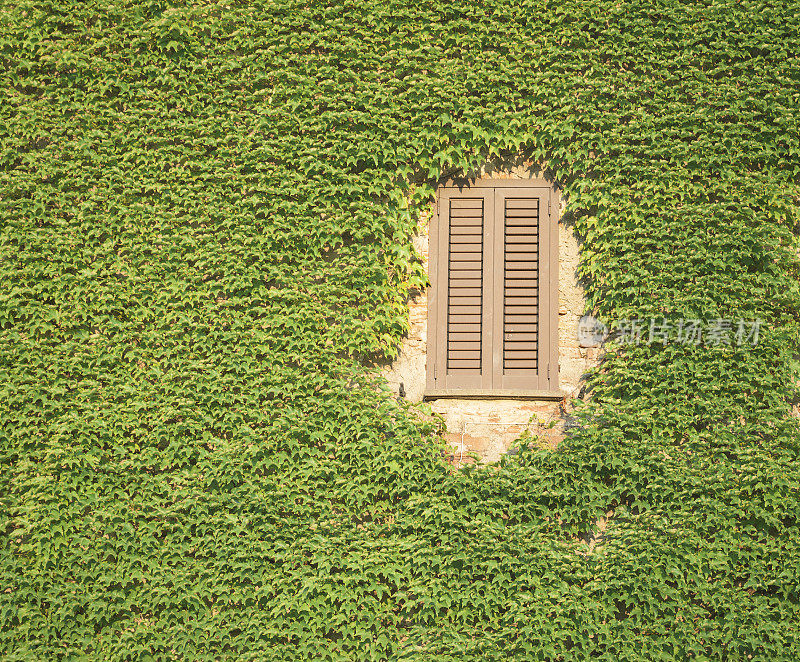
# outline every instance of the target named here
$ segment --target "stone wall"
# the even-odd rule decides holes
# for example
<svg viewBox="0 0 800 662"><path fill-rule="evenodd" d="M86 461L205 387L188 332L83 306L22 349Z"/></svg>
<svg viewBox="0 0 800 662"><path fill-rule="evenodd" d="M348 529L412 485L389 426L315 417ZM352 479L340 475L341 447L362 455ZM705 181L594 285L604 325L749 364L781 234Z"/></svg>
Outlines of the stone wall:
<svg viewBox="0 0 800 662"><path fill-rule="evenodd" d="M586 310L584 292L577 279L579 245L571 227L563 221L563 200L559 216L559 386L565 397L561 400L466 399L443 398L430 401L433 411L443 416L447 426L447 437L454 447L456 461L464 461L472 451L485 461L495 461L523 431L528 430L539 438L541 443L554 447L562 437L569 418L569 400L577 396L581 388L583 375L598 359L598 349L581 347L577 335L577 322ZM421 401L425 390L427 330L427 292L423 292L410 302L410 331L403 343L396 361L383 371L391 389L412 401ZM414 241L416 250L422 258L427 272L428 266L428 231L433 206L422 220L423 231ZM481 172L495 178L533 178L540 174L531 170L531 164L522 164L505 171Z"/></svg>

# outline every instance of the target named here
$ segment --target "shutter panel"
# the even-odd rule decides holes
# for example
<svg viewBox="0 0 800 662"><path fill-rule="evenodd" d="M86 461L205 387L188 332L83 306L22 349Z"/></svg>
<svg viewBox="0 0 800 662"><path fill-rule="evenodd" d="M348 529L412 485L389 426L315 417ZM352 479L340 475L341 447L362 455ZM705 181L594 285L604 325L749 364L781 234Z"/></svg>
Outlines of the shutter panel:
<svg viewBox="0 0 800 662"><path fill-rule="evenodd" d="M448 374L480 375L482 362L482 334L484 303L483 299L484 269L484 230L485 214L483 198L450 199L447 292L447 327L446 366Z"/></svg>
<svg viewBox="0 0 800 662"><path fill-rule="evenodd" d="M539 251L539 197L525 198L504 198L504 221L503 316L503 341L502 366L504 371L515 370L537 371L539 362L538 351L539 339L538 335L539 285L538 261Z"/></svg>
<svg viewBox="0 0 800 662"><path fill-rule="evenodd" d="M428 295L428 355L427 386L428 390L533 391L553 391L557 389L557 232L550 214L550 188L541 179L535 184L516 180L481 180L471 187L443 187L439 189L437 213L430 232L430 276L432 285Z"/></svg>
<svg viewBox="0 0 800 662"><path fill-rule="evenodd" d="M429 300L429 354L433 346L434 376L429 375L430 388L449 389L467 388L474 389L491 389L491 344L492 330L486 321L491 306L492 280L487 278L493 263L491 252L487 250L493 239L492 216L492 189L445 189L440 191L436 233L431 232L432 262L436 261L436 268L430 271L434 289Z"/></svg>
<svg viewBox="0 0 800 662"><path fill-rule="evenodd" d="M554 276L551 271L553 229L549 216L549 190L540 188L508 188L496 187L495 194L496 262L498 266L495 275L495 337L499 339L494 348L493 388L507 390L550 390L555 388L552 381L555 325L551 320L552 316Z"/></svg>

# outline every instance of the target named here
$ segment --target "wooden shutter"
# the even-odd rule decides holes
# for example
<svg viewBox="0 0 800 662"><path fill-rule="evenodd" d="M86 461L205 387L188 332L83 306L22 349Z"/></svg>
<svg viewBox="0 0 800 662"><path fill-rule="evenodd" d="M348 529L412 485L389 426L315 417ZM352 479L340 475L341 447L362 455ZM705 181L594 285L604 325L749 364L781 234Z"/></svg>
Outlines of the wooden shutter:
<svg viewBox="0 0 800 662"><path fill-rule="evenodd" d="M493 254L488 248L493 242L492 213L492 191L488 189L461 191L454 189L441 192L438 201L438 219L431 231L431 279L434 286L429 299L429 337L434 348L430 357L437 357L433 364L434 375L429 375L439 388L451 389L458 388L491 389L491 339L493 330L488 323L492 293L492 280L487 278L493 267Z"/></svg>
<svg viewBox="0 0 800 662"><path fill-rule="evenodd" d="M557 229L552 210L551 189L539 180L483 180L468 188L444 187L439 190L437 215L432 224L430 236L430 267L432 287L429 296L428 390L452 391L465 389L483 391L557 391Z"/></svg>
<svg viewBox="0 0 800 662"><path fill-rule="evenodd" d="M552 332L553 318L557 316L557 310L553 310L552 281L556 276L551 268L551 263L557 270L557 260L553 260L551 253L554 230L549 213L550 193L547 189L518 187L510 188L496 187L494 193L497 266L495 273L495 322L498 341L494 348L494 371L493 388L504 390L554 390L551 378L557 370L552 350L557 342Z"/></svg>

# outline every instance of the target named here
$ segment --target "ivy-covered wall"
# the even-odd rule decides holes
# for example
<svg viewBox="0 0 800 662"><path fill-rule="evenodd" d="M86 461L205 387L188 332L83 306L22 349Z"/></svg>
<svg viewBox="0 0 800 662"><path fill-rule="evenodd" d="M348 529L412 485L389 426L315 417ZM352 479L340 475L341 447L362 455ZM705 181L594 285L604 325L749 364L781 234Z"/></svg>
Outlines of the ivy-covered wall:
<svg viewBox="0 0 800 662"><path fill-rule="evenodd" d="M799 428L789 409L797 397L798 303L797 216L800 166L800 22L795 3L730 0L399 2L21 2L1 5L0 271L0 518L0 657L7 660L797 660L800 656ZM610 347L570 436L554 452L524 441L498 465L453 469L436 421L380 389L376 364L393 355L408 325L408 295L426 281L411 238L440 178L517 152L549 165L584 243L581 266L590 304L604 320L642 318L762 319L757 345L662 343Z"/></svg>

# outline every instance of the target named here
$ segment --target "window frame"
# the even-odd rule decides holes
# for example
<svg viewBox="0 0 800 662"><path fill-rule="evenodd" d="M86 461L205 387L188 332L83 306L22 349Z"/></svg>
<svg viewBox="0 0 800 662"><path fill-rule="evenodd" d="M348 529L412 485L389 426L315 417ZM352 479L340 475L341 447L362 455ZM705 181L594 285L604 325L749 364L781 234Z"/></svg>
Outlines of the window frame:
<svg viewBox="0 0 800 662"><path fill-rule="evenodd" d="M565 395L558 387L558 289L559 201L558 190L552 183L540 178L528 179L481 178L473 182L451 180L440 185L436 193L436 204L429 231L429 272L427 354L425 399L445 397L472 398L519 398L560 399ZM447 319L449 260L450 199L483 198L482 301L487 300L488 309L481 312L481 337L482 359L480 377L458 378L447 373ZM505 249L503 199L518 197L539 197L538 298L537 371L507 376L503 367L503 324Z"/></svg>

